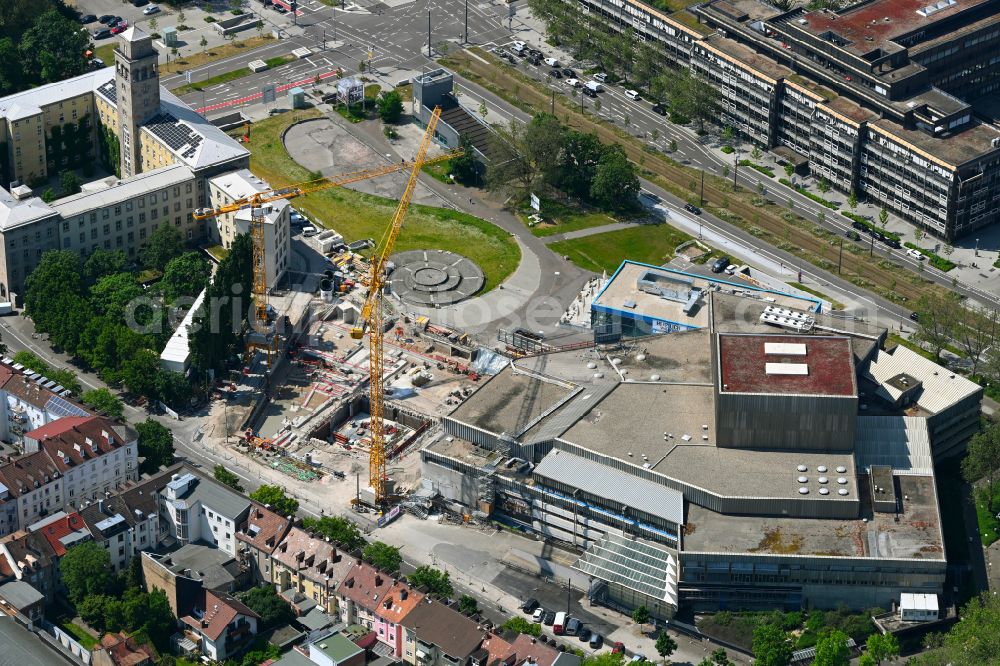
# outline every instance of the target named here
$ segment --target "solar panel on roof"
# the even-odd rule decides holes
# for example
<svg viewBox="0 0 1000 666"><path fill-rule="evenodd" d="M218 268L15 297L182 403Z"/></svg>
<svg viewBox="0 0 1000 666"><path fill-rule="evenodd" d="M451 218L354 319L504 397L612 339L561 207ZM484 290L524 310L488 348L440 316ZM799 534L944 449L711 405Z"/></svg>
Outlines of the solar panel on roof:
<svg viewBox="0 0 1000 666"><path fill-rule="evenodd" d="M59 417L74 416L88 416L87 412L81 408L69 402L58 396L52 396L46 403L45 410Z"/></svg>

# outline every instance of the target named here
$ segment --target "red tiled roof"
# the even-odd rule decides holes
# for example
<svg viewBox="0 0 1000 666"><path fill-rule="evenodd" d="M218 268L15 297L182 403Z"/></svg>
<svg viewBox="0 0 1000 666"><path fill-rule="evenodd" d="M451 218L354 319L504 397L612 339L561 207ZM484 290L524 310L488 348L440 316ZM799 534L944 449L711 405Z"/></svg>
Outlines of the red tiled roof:
<svg viewBox="0 0 1000 666"><path fill-rule="evenodd" d="M115 666L135 666L155 658L155 651L149 646L145 644L138 644L135 639L122 633L116 635L108 633L103 636L100 642L101 648L94 648L95 652L100 649L105 649Z"/></svg>
<svg viewBox="0 0 1000 666"><path fill-rule="evenodd" d="M203 598L195 604L200 610L204 609L204 622L191 615L183 616L181 620L213 641L217 640L223 633L228 625L240 615L256 618L260 617L241 602L229 595L205 590L203 594Z"/></svg>
<svg viewBox="0 0 1000 666"><path fill-rule="evenodd" d="M719 336L719 351L721 383L720 389L724 393L782 394L816 395L850 397L856 395L854 366L850 342L847 338L837 337L782 335L750 335L724 334ZM807 365L806 374L767 374L767 363ZM772 343L801 345L805 347L805 355L778 353L767 353L765 345Z"/></svg>
<svg viewBox="0 0 1000 666"><path fill-rule="evenodd" d="M405 616L424 598L424 594L402 582L396 582L387 592L376 608L376 614L384 620L395 623L400 623ZM407 599L402 598L404 592Z"/></svg>
<svg viewBox="0 0 1000 666"><path fill-rule="evenodd" d="M113 451L125 443L111 421L100 417L89 417L68 417L57 420L25 434L26 438L34 439L39 442L39 447L47 452L54 463L62 472L91 458Z"/></svg>
<svg viewBox="0 0 1000 666"><path fill-rule="evenodd" d="M266 553L271 554L287 533L291 524L290 519L257 504L252 504L246 523L236 535L238 540L245 542Z"/></svg>
<svg viewBox="0 0 1000 666"><path fill-rule="evenodd" d="M482 642L480 648L488 652L488 656L485 662L488 666L492 666L501 662L506 663L512 652L512 644L508 642L501 637L496 635L491 635Z"/></svg>
<svg viewBox="0 0 1000 666"><path fill-rule="evenodd" d="M36 482L39 487L49 482L59 474L59 470L45 451L39 451L18 458L0 468L11 495L16 497L21 494L36 489Z"/></svg>
<svg viewBox="0 0 1000 666"><path fill-rule="evenodd" d="M393 586L393 579L367 563L363 562L354 565L341 583L337 590L338 594L354 601L363 607L374 612L381 604L382 600Z"/></svg>
<svg viewBox="0 0 1000 666"><path fill-rule="evenodd" d="M56 555L61 558L66 552L66 547L61 543L61 539L77 531L85 531L89 532L83 519L78 513L74 512L57 520L47 524L39 530L49 543Z"/></svg>
<svg viewBox="0 0 1000 666"><path fill-rule="evenodd" d="M546 644L539 643L536 639L526 634L519 634L511 646L511 650L505 661L514 664L521 664L528 660L541 666L551 666L561 653L556 649Z"/></svg>

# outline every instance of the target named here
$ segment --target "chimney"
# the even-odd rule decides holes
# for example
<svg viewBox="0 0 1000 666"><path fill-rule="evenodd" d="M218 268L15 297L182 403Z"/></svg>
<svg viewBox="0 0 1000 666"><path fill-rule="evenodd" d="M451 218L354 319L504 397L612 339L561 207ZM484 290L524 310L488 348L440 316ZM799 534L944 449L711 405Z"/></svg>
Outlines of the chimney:
<svg viewBox="0 0 1000 666"><path fill-rule="evenodd" d="M380 575L376 575L375 580L375 586L378 587L382 586L382 585L384 581Z"/></svg>
<svg viewBox="0 0 1000 666"><path fill-rule="evenodd" d="M98 503L99 512L102 514L105 514L105 506L104 501L102 498Z"/></svg>
<svg viewBox="0 0 1000 666"><path fill-rule="evenodd" d="M408 597L408 590L405 588L400 591L400 597L401 601L405 601Z"/></svg>

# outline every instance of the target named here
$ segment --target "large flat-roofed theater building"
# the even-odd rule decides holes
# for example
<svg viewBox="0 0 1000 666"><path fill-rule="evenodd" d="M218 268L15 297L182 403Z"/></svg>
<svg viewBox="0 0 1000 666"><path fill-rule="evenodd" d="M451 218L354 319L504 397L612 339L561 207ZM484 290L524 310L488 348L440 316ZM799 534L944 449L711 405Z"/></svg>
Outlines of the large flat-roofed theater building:
<svg viewBox="0 0 1000 666"><path fill-rule="evenodd" d="M616 29L630 28L645 41L661 48L667 64L689 68L719 91L720 121L799 169L827 179L834 188L885 208L938 237L951 240L998 221L996 201L1000 196L1000 131L996 98L1000 85L1000 0L867 0L836 9L807 10L801 2L787 12L756 0L709 0L669 14L638 1L566 0Z"/></svg>
<svg viewBox="0 0 1000 666"><path fill-rule="evenodd" d="M0 187L0 299L11 300L22 295L25 280L47 249L64 249L86 256L98 249L121 250L132 259L159 225L173 225L187 243L208 240L228 246L240 228L238 215L231 214L224 220L195 220L191 214L199 208L217 207L268 186L248 173L249 151L160 85L157 58L151 36L133 26L118 36L114 66L0 98L0 133L6 153ZM87 162L103 164L119 172L84 184L82 192L45 203L36 195L54 184L53 178L71 166L73 155L82 151ZM286 267L289 243L286 206L274 205L264 232L269 246L268 285L277 284ZM221 177L223 184L210 185Z"/></svg>
<svg viewBox="0 0 1000 666"><path fill-rule="evenodd" d="M421 452L423 475L448 504L584 550L576 566L594 579L590 596L615 606L645 605L658 617L669 618L681 604L697 608L887 606L903 592L941 595L947 568L935 482L934 458L961 450L969 409L977 409L983 393L943 370L913 366L913 373L929 378L901 400L890 362L901 350L884 350L886 331L867 323L849 322L808 309L776 308L768 292L733 293L709 287L697 302L705 325L578 350L561 351L513 360L442 420L444 433ZM604 307L621 308L605 291Z"/></svg>

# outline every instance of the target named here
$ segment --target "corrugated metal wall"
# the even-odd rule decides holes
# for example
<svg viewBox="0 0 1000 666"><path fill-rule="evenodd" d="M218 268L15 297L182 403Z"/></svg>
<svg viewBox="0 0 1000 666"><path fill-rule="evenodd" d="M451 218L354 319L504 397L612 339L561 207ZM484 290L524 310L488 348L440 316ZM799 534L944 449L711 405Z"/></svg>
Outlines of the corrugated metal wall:
<svg viewBox="0 0 1000 666"><path fill-rule="evenodd" d="M450 417L442 417L442 423L443 429L447 433L476 445L492 451L498 448L499 436L479 428L454 419Z"/></svg>
<svg viewBox="0 0 1000 666"><path fill-rule="evenodd" d="M772 395L746 394L718 392L716 399L716 429L719 447L757 447L773 449L853 451L858 406L856 398L820 396Z"/></svg>

